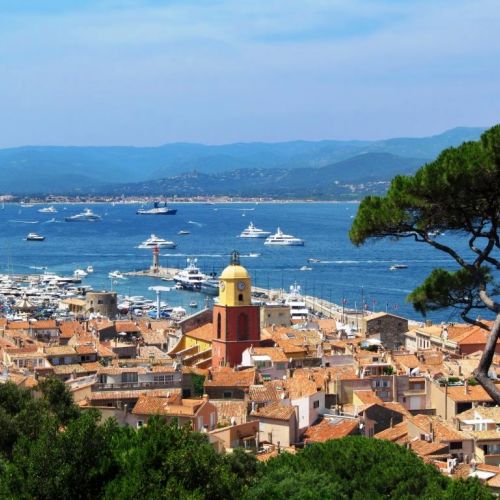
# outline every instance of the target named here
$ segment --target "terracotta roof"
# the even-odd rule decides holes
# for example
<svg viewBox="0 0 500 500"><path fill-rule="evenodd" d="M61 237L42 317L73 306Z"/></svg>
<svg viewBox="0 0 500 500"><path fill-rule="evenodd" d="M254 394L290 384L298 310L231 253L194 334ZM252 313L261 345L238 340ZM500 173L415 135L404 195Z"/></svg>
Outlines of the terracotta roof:
<svg viewBox="0 0 500 500"><path fill-rule="evenodd" d="M372 436L378 439L382 439L394 442L398 442L406 438L408 434L408 426L406 421L401 422Z"/></svg>
<svg viewBox="0 0 500 500"><path fill-rule="evenodd" d="M76 353L75 349L71 346L67 345L63 346L56 346L43 348L46 355L51 356L75 355Z"/></svg>
<svg viewBox="0 0 500 500"><path fill-rule="evenodd" d="M184 334L185 336L208 342L211 342L213 338L213 323L207 323L188 332Z"/></svg>
<svg viewBox="0 0 500 500"><path fill-rule="evenodd" d="M278 347L254 347L253 350L252 355L265 356L269 356L273 362L288 362L288 359L284 352L282 348Z"/></svg>
<svg viewBox="0 0 500 500"><path fill-rule="evenodd" d="M54 329L58 328L57 324L55 320L37 320L36 322L32 322L30 325L32 329Z"/></svg>
<svg viewBox="0 0 500 500"><path fill-rule="evenodd" d="M78 345L74 347L77 354L84 355L97 354L97 352L94 346L92 345Z"/></svg>
<svg viewBox="0 0 500 500"><path fill-rule="evenodd" d="M394 363L400 365L404 368L412 369L420 366L420 363L415 354L406 354L400 355L402 354L393 353L393 359Z"/></svg>
<svg viewBox="0 0 500 500"><path fill-rule="evenodd" d="M203 399L197 400L176 400L176 403L172 402L167 398L158 397L146 395L141 395L139 398L132 411L133 414L144 415L186 416L191 417L196 415L201 406L206 403Z"/></svg>
<svg viewBox="0 0 500 500"><path fill-rule="evenodd" d="M355 390L352 395L356 395L360 401L364 404L382 404L383 402L375 393L373 390Z"/></svg>
<svg viewBox="0 0 500 500"><path fill-rule="evenodd" d="M288 379L284 381L288 392L289 398L292 400L300 399L301 398L310 396L318 392L316 382L308 378L298 377L294 376L292 379Z"/></svg>
<svg viewBox="0 0 500 500"><path fill-rule="evenodd" d="M405 416L411 417L412 415L401 403L395 402L385 402L384 401L383 406L393 411L400 413Z"/></svg>
<svg viewBox="0 0 500 500"><path fill-rule="evenodd" d="M457 402L471 402L475 401L482 402L491 402L492 400L490 396L486 392L483 387L479 385L473 386L448 386L447 391L447 397ZM440 388L444 392L446 388Z"/></svg>
<svg viewBox="0 0 500 500"><path fill-rule="evenodd" d="M295 413L294 407L284 404L280 402L274 402L260 408L256 410L251 413L252 416L266 418L276 420L289 421L290 419Z"/></svg>
<svg viewBox="0 0 500 500"><path fill-rule="evenodd" d="M79 333L83 333L85 331L83 325L77 321L66 321L61 323L59 327L60 331L60 337L65 338L70 338Z"/></svg>
<svg viewBox="0 0 500 500"><path fill-rule="evenodd" d="M323 419L319 424L309 427L304 434L304 440L306 443L311 442L323 442L332 439L341 438L356 433L358 429L358 421L355 419L345 419L339 422L332 422L327 419Z"/></svg>
<svg viewBox="0 0 500 500"><path fill-rule="evenodd" d="M414 451L417 455L422 456L434 455L439 454L448 454L448 445L443 443L429 442L420 439L413 441L413 440L409 442L409 447L410 445L412 451Z"/></svg>
<svg viewBox="0 0 500 500"><path fill-rule="evenodd" d="M30 325L31 324L27 321L12 321L14 322L9 322L7 328L13 330L28 330Z"/></svg>
<svg viewBox="0 0 500 500"><path fill-rule="evenodd" d="M408 321L407 318L403 318L403 317L392 314L385 312L381 311L379 312L372 313L362 318L366 321L368 321L385 317L389 317L394 318L405 321Z"/></svg>
<svg viewBox="0 0 500 500"><path fill-rule="evenodd" d="M116 400L137 399L142 395L146 395L162 397L166 397L167 394L175 390L175 389L139 389L135 390L128 390L106 391L93 391L88 397L89 401L110 400Z"/></svg>
<svg viewBox="0 0 500 500"><path fill-rule="evenodd" d="M490 419L495 421L495 423L500 423L500 407L496 406L494 407L490 407L476 406L457 415L456 418L461 421L468 420L474 420L476 415L480 415L482 419Z"/></svg>
<svg viewBox="0 0 500 500"><path fill-rule="evenodd" d="M463 440L471 439L466 434L453 428L451 424L442 420L437 417L432 417L427 415L419 414L409 419L409 421L416 425L423 433L434 433L434 442L464 441Z"/></svg>
<svg viewBox="0 0 500 500"><path fill-rule="evenodd" d="M255 383L256 375L255 369L236 371L228 367L221 367L210 371L211 377L210 379L206 379L204 385L207 387L249 387Z"/></svg>
<svg viewBox="0 0 500 500"><path fill-rule="evenodd" d="M252 402L258 403L274 401L278 401L280 398L278 393L275 387L269 383L265 385L254 385L250 386L249 391L249 400Z"/></svg>
<svg viewBox="0 0 500 500"><path fill-rule="evenodd" d="M115 327L117 332L138 333L140 332L140 328L132 321L115 321L114 324Z"/></svg>
<svg viewBox="0 0 500 500"><path fill-rule="evenodd" d="M246 421L248 410L248 405L246 401L240 400L222 400L210 399L210 403L211 403L216 407L217 411L218 422L223 423L227 423L231 422L232 417L236 418L238 423L242 423Z"/></svg>

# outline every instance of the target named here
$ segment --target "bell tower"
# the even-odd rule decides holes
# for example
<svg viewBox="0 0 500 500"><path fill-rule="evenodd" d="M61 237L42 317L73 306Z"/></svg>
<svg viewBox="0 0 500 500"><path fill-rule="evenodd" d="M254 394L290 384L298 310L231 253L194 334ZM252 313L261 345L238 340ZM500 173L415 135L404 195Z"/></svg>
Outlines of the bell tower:
<svg viewBox="0 0 500 500"><path fill-rule="evenodd" d="M239 253L235 251L231 254L230 265L225 268L220 277L219 290L219 302L214 306L213 315L212 366L235 366L241 363L243 351L252 345L260 345L260 308L251 304L251 279L246 269L240 264Z"/></svg>

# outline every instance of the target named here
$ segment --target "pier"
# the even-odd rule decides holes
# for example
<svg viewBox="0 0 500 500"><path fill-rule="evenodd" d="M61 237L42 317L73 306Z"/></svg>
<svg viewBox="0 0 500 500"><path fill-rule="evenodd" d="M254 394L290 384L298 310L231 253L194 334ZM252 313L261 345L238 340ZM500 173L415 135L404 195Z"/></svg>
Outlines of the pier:
<svg viewBox="0 0 500 500"><path fill-rule="evenodd" d="M155 278L167 281L173 280L173 276L181 270L177 268L165 267L161 267L156 268L148 268L148 269L132 271L123 273L124 276L133 276Z"/></svg>

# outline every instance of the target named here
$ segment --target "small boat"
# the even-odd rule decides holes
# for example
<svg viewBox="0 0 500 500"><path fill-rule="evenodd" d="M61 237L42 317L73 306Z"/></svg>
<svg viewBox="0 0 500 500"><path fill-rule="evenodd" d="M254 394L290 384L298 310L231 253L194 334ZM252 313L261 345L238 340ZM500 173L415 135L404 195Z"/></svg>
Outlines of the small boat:
<svg viewBox="0 0 500 500"><path fill-rule="evenodd" d="M408 266L404 264L395 264L391 266L390 266L389 270L393 271L396 270L404 269L408 268Z"/></svg>
<svg viewBox="0 0 500 500"><path fill-rule="evenodd" d="M26 238L27 241L44 241L45 239L45 237L37 234L38 233L29 233Z"/></svg>
<svg viewBox="0 0 500 500"><path fill-rule="evenodd" d="M34 206L34 204L26 202L21 202L20 205L22 208L30 208Z"/></svg>
<svg viewBox="0 0 500 500"><path fill-rule="evenodd" d="M312 271L312 267L308 266L305 266L305 265L301 267L300 270L301 271Z"/></svg>
<svg viewBox="0 0 500 500"><path fill-rule="evenodd" d="M198 307L198 303L196 301L192 301L189 303L189 307L193 308L197 308Z"/></svg>
<svg viewBox="0 0 500 500"><path fill-rule="evenodd" d="M141 243L138 248L145 249L153 248L157 247L162 248L175 248L176 244L172 241L166 240L155 235L151 233L151 237Z"/></svg>
<svg viewBox="0 0 500 500"><path fill-rule="evenodd" d="M52 206L48 206L50 207L46 207L39 209L38 208L38 212L43 213L57 213L57 209L56 209Z"/></svg>
<svg viewBox="0 0 500 500"><path fill-rule="evenodd" d="M304 240L287 234L283 233L278 226L276 233L267 237L264 243L265 245L288 246L304 246Z"/></svg>
<svg viewBox="0 0 500 500"><path fill-rule="evenodd" d="M94 270L92 265L89 265L86 270L88 274L89 273L93 273L94 271Z"/></svg>
<svg viewBox="0 0 500 500"><path fill-rule="evenodd" d="M82 269L76 269L73 274L75 278L81 278L86 277L88 273Z"/></svg>
<svg viewBox="0 0 500 500"><path fill-rule="evenodd" d="M247 228L243 230L239 237L244 238L264 238L268 237L271 233L270 231L267 231L257 228L251 221L250 224Z"/></svg>
<svg viewBox="0 0 500 500"><path fill-rule="evenodd" d="M252 252L248 254L248 257L255 258L260 256L261 254L257 252Z"/></svg>
<svg viewBox="0 0 500 500"><path fill-rule="evenodd" d="M181 230L176 234L181 235L189 235L190 233L189 231L185 230Z"/></svg>
<svg viewBox="0 0 500 500"><path fill-rule="evenodd" d="M83 212L71 216L65 217L65 221L69 222L84 221L98 221L102 218L98 215L93 213L92 210L87 208Z"/></svg>
<svg viewBox="0 0 500 500"><path fill-rule="evenodd" d="M138 215L174 215L177 213L177 209L175 209L168 207L166 202L161 202L155 201L152 208L149 209L143 208L138 209L136 213Z"/></svg>
<svg viewBox="0 0 500 500"><path fill-rule="evenodd" d="M114 279L126 279L126 278L120 271L116 270L108 273L108 277Z"/></svg>
<svg viewBox="0 0 500 500"><path fill-rule="evenodd" d="M320 259L314 258L308 258L307 261L309 263L320 263L321 261Z"/></svg>

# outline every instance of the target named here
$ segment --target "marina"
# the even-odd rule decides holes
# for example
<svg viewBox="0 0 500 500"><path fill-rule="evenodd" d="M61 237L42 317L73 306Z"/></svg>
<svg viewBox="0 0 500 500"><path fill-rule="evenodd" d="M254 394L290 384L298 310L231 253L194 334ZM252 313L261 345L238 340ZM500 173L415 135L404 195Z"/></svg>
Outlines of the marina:
<svg viewBox="0 0 500 500"><path fill-rule="evenodd" d="M220 274L231 250L237 249L256 286L266 290L286 290L295 282L301 286L303 295L336 304L343 304L352 309L384 310L420 319L405 300L407 294L435 267L453 268L453 261L424 246L412 246L408 241L385 241L360 248L353 246L348 239L348 230L358 206L353 203L295 203L178 203L171 205L178 210L175 217L136 217L137 204L53 204L58 213L38 213L39 206L25 207L12 203L0 212L0 228L4 236L0 245L0 273L15 275L28 275L42 268L61 276L72 275L76 268L87 271L82 283L96 290L111 290L130 295L143 295L153 300L154 294L147 287L164 279L167 286L174 286L173 277L186 266L186 258L196 259L202 274ZM237 237L250 225L241 214L251 209L254 227L269 229L279 227L307 242L304 246L264 245L265 238L243 238ZM154 234L168 241L180 232L189 232L184 237L176 236L176 248L159 248L159 266L157 270L152 269L152 248L136 248ZM80 214L87 208L101 217L97 224L64 224L65 215ZM188 291L177 289L169 293L169 302L175 306L188 307L190 299ZM28 227L47 238L42 244L25 242ZM437 321L449 319L450 311L430 314ZM390 266L405 264L408 268L398 272L389 271ZM121 272L127 280L109 278L109 272ZM445 241L453 236L447 234L441 237Z"/></svg>

